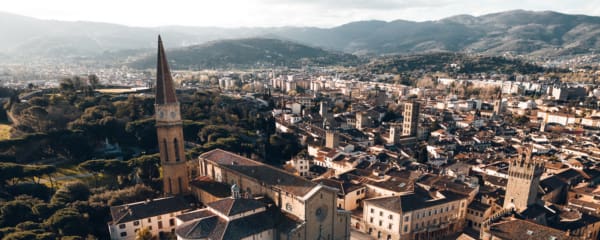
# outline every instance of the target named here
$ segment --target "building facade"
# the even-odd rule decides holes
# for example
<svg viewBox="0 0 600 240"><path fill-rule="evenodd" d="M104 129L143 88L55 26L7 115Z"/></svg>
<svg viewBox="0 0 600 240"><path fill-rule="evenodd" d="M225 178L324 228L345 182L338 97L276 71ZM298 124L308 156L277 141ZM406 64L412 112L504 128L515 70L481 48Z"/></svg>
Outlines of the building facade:
<svg viewBox="0 0 600 240"><path fill-rule="evenodd" d="M190 205L180 197L167 197L115 206L110 208L112 220L108 225L110 236L112 240L131 240L136 239L136 234L140 229L145 228L154 236L161 236L161 232L174 232L176 228L176 216L177 216L190 209Z"/></svg>
<svg viewBox="0 0 600 240"><path fill-rule="evenodd" d="M464 227L465 218L468 201L467 196L454 193L448 191L436 192L430 192L417 191L409 195L383 197L364 200L363 215L364 230L371 236L377 239L397 240L398 239L441 239L451 234L456 233Z"/></svg>

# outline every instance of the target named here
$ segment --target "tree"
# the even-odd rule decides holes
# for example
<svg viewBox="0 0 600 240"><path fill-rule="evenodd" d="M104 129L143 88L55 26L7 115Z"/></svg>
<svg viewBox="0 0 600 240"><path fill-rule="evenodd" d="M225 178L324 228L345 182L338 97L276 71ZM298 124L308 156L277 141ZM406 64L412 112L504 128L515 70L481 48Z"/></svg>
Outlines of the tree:
<svg viewBox="0 0 600 240"><path fill-rule="evenodd" d="M1 239L6 240L37 240L37 238L36 234L32 231L17 231L19 232L14 232L7 235L3 238Z"/></svg>
<svg viewBox="0 0 600 240"><path fill-rule="evenodd" d="M49 218L44 221L44 224L50 227L54 231L64 236L76 235L77 236L86 236L89 230L87 223L87 219L82 216L82 214L75 209L70 207L64 208L57 211Z"/></svg>
<svg viewBox="0 0 600 240"><path fill-rule="evenodd" d="M3 205L0 209L0 226L15 226L20 223L29 220L33 220L33 213L30 207L26 203L19 201L12 201Z"/></svg>
<svg viewBox="0 0 600 240"><path fill-rule="evenodd" d="M91 193L88 186L81 182L74 182L65 185L56 192L53 196L51 200L52 203L57 203L64 204L73 202L78 200L87 201Z"/></svg>
<svg viewBox="0 0 600 240"><path fill-rule="evenodd" d="M79 167L86 170L97 174L100 173L104 173L116 176L127 174L131 172L127 162L122 160L112 159L107 160L105 159L99 159L97 160L89 160L84 162L79 165Z"/></svg>
<svg viewBox="0 0 600 240"><path fill-rule="evenodd" d="M158 177L160 173L159 171L160 163L160 158L159 154L155 154L151 155L145 155L135 158L128 160L130 167L135 167L137 176L143 179L150 181L155 177Z"/></svg>
<svg viewBox="0 0 600 240"><path fill-rule="evenodd" d="M158 240L158 237L153 235L152 234L147 227L142 227L144 228L139 229L137 233L136 234L135 240Z"/></svg>
<svg viewBox="0 0 600 240"><path fill-rule="evenodd" d="M88 75L88 82L91 88L94 89L99 85L99 78L94 74L90 74L92 75Z"/></svg>

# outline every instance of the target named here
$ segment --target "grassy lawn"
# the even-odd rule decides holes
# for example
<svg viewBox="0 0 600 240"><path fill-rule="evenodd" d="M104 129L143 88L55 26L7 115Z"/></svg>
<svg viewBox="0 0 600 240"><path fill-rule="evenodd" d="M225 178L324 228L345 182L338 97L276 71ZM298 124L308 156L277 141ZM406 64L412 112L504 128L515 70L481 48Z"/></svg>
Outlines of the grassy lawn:
<svg viewBox="0 0 600 240"><path fill-rule="evenodd" d="M11 125L5 124L0 124L0 140L3 140L10 139L10 130L12 129Z"/></svg>

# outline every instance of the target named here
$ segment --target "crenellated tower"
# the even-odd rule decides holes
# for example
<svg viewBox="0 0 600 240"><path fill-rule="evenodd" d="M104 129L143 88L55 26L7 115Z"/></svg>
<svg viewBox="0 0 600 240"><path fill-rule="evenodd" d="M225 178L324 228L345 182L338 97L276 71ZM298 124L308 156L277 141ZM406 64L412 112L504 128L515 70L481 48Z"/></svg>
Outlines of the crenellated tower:
<svg viewBox="0 0 600 240"><path fill-rule="evenodd" d="M156 125L163 180L163 192L167 195L176 195L188 193L189 178L184 147L184 142L180 109L180 105L177 99L173 80L170 72L161 37L159 35L158 40L157 76L156 87L155 112Z"/></svg>
<svg viewBox="0 0 600 240"><path fill-rule="evenodd" d="M514 208L518 213L524 210L529 206L533 204L537 201L537 197L540 179L541 176L544 170L543 162L532 159L532 150L531 146L524 146L518 150L518 158L509 161L508 180L504 202L504 208L507 209Z"/></svg>

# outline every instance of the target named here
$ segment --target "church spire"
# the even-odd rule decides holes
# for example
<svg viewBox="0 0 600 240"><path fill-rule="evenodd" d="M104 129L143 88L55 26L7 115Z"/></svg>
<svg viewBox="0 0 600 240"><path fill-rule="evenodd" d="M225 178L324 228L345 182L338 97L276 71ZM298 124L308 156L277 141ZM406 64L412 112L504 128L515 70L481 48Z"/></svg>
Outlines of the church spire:
<svg viewBox="0 0 600 240"><path fill-rule="evenodd" d="M172 77L169 68L162 41L160 34L158 37L158 47L157 72L156 91L156 95L155 104L162 104L177 103L177 99L175 94L175 90Z"/></svg>

